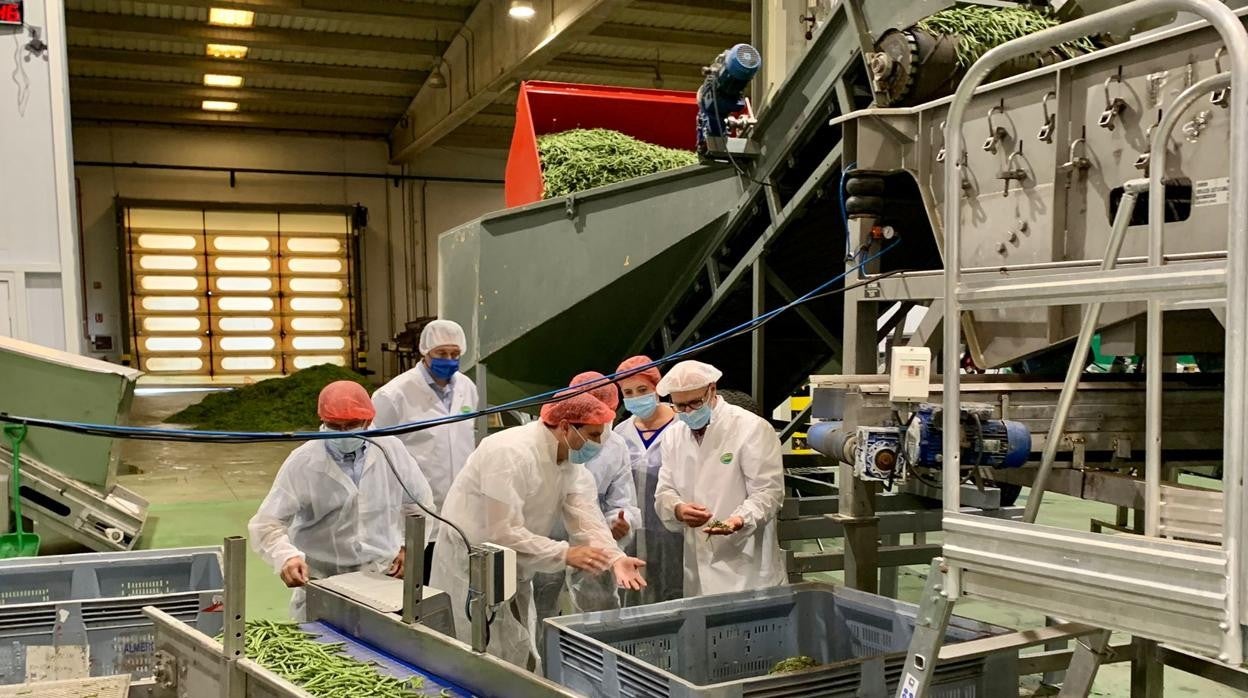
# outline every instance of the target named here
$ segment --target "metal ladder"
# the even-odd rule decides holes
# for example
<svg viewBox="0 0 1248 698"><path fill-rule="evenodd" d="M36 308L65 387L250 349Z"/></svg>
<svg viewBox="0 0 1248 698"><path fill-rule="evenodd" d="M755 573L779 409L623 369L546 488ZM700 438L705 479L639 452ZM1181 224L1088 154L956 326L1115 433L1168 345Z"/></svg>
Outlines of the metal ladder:
<svg viewBox="0 0 1248 698"><path fill-rule="evenodd" d="M1248 194L1248 123L1248 35L1234 13L1221 3L1208 0L1137 0L1006 44L989 51L969 69L948 109L946 143L953 153L963 152L962 122L974 92L994 68L1011 59L1096 32L1098 26L1130 22L1172 10L1190 11L1206 19L1220 34L1230 58L1231 72L1203 79L1178 96L1152 134L1149 181L1149 261L1146 266L1115 270L1119 250L1143 181L1127 181L1101 270L969 285L961 281L962 157L949 157L945 164L945 318L959 317L962 310L1006 306L1045 306L1087 303L1079 336L1023 522L992 521L960 514L960 352L960 322L944 322L943 391L943 497L946 538L944 556L932 562L897 697L927 697L954 604L963 593L1030 607L1102 629L1082 637L1074 652L1060 696L1087 696L1108 646L1111 629L1162 642L1199 648L1229 665L1243 661L1240 596L1243 485L1240 478L1248 451L1248 429L1224 428L1224 508L1221 546L1200 546L1162 540L1161 385L1162 310L1170 307L1208 307L1217 296L1226 298L1226 425L1245 424L1248 371ZM1041 526L1034 523L1065 421L1101 307L1106 300L1147 302L1145 536L1131 540ZM1232 89L1227 261L1164 265L1162 250L1166 145L1180 114L1193 100L1230 82Z"/></svg>

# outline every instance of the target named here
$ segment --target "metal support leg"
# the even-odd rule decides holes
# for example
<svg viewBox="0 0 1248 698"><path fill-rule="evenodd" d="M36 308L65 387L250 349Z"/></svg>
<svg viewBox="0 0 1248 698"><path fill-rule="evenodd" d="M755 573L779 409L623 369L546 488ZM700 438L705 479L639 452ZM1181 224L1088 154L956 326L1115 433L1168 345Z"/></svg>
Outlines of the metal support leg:
<svg viewBox="0 0 1248 698"><path fill-rule="evenodd" d="M1051 687L1058 687L1064 682L1066 671L1054 671L1043 673L1041 680L1041 685ZM1066 650L1069 646L1069 640L1062 639L1045 643L1044 646L1045 651L1059 651ZM1061 624L1062 620L1049 616L1045 616L1045 626L1050 627Z"/></svg>
<svg viewBox="0 0 1248 698"><path fill-rule="evenodd" d="M752 360L751 365L751 393L756 404L766 412L768 406L764 402L763 396L764 374L765 344L765 327L757 327L751 335ZM758 317L766 312L765 302L767 283L766 285L764 264L761 256L752 264L752 287L753 317Z"/></svg>
<svg viewBox="0 0 1248 698"><path fill-rule="evenodd" d="M1078 640L1058 698L1086 698L1091 690L1101 663L1106 657L1106 653L1111 633L1107 630L1102 630Z"/></svg>
<svg viewBox="0 0 1248 698"><path fill-rule="evenodd" d="M243 698L246 693L246 676L236 663L245 657L245 622L246 539L240 536L230 536L223 540L224 590L224 610L223 647L227 665L222 684L222 698Z"/></svg>
<svg viewBox="0 0 1248 698"><path fill-rule="evenodd" d="M404 623L411 625L419 621L419 606L423 597L422 583L424 574L425 523L423 515L409 514L405 521L405 558L403 584L403 604L402 617Z"/></svg>
<svg viewBox="0 0 1248 698"><path fill-rule="evenodd" d="M1040 464L1028 497L1023 519L1026 523L1034 523L1044 494L1048 478L1053 466L1069 412L1082 374L1086 366L1086 360L1093 335L1099 321L1103 304L1098 301L1085 306L1081 326L1046 441ZM1124 193L1117 209L1101 270L1106 271L1114 269L1139 195L1148 188L1148 180L1130 180L1124 184Z"/></svg>
<svg viewBox="0 0 1248 698"><path fill-rule="evenodd" d="M916 623L898 690L897 698L926 698L931 683L940 649L943 644L955 601L948 596L945 560L939 557L932 560L916 619Z"/></svg>
<svg viewBox="0 0 1248 698"><path fill-rule="evenodd" d="M478 362L475 366L474 377L478 393L478 409L484 409L488 406L487 395L488 367L482 362ZM489 434L489 417L483 415L475 419L475 438L477 444Z"/></svg>
<svg viewBox="0 0 1248 698"><path fill-rule="evenodd" d="M879 520L874 511L874 485L853 477L852 466L841 464L837 481L842 483L838 490L839 512L835 518L844 526L844 582L846 586L876 594L879 581Z"/></svg>
<svg viewBox="0 0 1248 698"><path fill-rule="evenodd" d="M1134 636L1132 640L1131 678L1131 698L1163 698L1164 692L1164 666L1157 658L1157 642Z"/></svg>
<svg viewBox="0 0 1248 698"><path fill-rule="evenodd" d="M898 598L899 567L889 566L880 568L879 573L879 588L878 593L889 598ZM881 546L896 546L900 544L900 535L881 535Z"/></svg>
<svg viewBox="0 0 1248 698"><path fill-rule="evenodd" d="M485 553L474 551L469 556L469 609L471 613L471 645L474 652L485 653L487 646L487 608L485 595L487 559Z"/></svg>

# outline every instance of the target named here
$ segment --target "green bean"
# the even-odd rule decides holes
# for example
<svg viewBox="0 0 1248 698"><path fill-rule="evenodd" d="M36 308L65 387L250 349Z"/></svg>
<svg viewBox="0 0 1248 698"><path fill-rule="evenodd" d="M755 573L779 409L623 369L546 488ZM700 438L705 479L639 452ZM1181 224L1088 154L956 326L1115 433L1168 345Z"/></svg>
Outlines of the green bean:
<svg viewBox="0 0 1248 698"><path fill-rule="evenodd" d="M972 6L959 6L938 13L918 22L917 27L931 34L956 36L958 40L955 49L956 63L963 68L967 68L989 50L1008 41L1060 24L1056 19L1037 10L1029 8L991 8ZM1086 37L1051 48L1059 57L1069 58L1093 51L1095 47Z"/></svg>
<svg viewBox="0 0 1248 698"><path fill-rule="evenodd" d="M666 148L635 139L622 133L605 129L574 129L541 136L537 139L544 183L544 198L552 198L637 177L695 164L698 157L691 151Z"/></svg>

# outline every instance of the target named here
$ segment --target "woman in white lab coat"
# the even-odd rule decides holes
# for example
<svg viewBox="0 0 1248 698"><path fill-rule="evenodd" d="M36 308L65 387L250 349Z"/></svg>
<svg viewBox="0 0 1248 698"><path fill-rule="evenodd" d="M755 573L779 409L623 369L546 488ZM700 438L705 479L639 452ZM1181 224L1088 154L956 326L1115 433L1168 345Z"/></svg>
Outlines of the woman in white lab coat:
<svg viewBox="0 0 1248 698"><path fill-rule="evenodd" d="M417 502L432 510L433 500L429 484L400 441L392 437L377 437L370 443L356 437L343 437L310 441L295 449L280 467L270 491L247 526L253 549L278 573L286 585L294 589L290 610L293 620L304 621L304 586L308 581L355 571L372 571L402 578L404 567L404 517L410 513L423 513ZM324 387L317 408L325 431L354 431L366 428L374 413L367 391L357 383L339 380Z"/></svg>
<svg viewBox="0 0 1248 698"><path fill-rule="evenodd" d="M517 595L495 610L487 651L511 663L541 673L535 642L536 634L531 578L538 572L555 572L571 568L597 573L612 572L621 587L637 589L645 585L639 571L645 562L626 556L616 544L600 510L593 477L582 465L599 452L603 433L615 414L589 393L559 399L542 407L541 420L502 431L483 440L449 490L443 516L460 526L470 546L488 542L517 551ZM433 562L432 586L450 593L457 637L463 642L471 641L471 624L465 610L469 589L467 546L454 529L445 525L440 531ZM552 540L549 536L561 516L571 542Z"/></svg>
<svg viewBox="0 0 1248 698"><path fill-rule="evenodd" d="M760 417L726 402L716 394L716 384L722 373L711 365L689 360L675 365L657 386L661 395L670 395L681 422L670 426L661 449L662 464L655 499L656 511L668 530L684 532L684 592L686 597L749 590L781 585L787 582L783 553L778 544L775 518L783 501L783 471L780 443L772 426Z"/></svg>
<svg viewBox="0 0 1248 698"><path fill-rule="evenodd" d="M398 376L374 393L373 402L376 408L374 426L380 428L475 412L478 404L477 387L468 377L458 372L460 355L467 349L464 331L457 323L447 320L433 320L422 330L419 344L422 360L416 367ZM474 420L465 420L407 433L399 437L428 480L436 506L440 509L453 480L475 447ZM441 523L429 517L426 522L425 575L424 583L428 585L434 545Z"/></svg>
<svg viewBox="0 0 1248 698"><path fill-rule="evenodd" d="M614 431L622 438L627 446L642 519L639 528L634 535L634 548L636 556L646 561L647 587L640 592L629 592L624 595L624 606L635 606L683 598L683 533L668 531L655 511L655 494L661 462L661 446L670 426L676 421L676 413L668 403L660 402L656 389L662 377L657 367L636 370L654 363L648 356L635 356L621 362L615 374L624 376L617 381L624 398L624 406L631 416L617 425Z"/></svg>

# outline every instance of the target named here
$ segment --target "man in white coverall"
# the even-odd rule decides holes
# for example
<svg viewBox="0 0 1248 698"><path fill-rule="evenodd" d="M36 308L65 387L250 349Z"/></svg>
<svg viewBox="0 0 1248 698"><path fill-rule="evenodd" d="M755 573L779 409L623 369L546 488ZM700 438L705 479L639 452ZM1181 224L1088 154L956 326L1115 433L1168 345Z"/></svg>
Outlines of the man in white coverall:
<svg viewBox="0 0 1248 698"><path fill-rule="evenodd" d="M478 396L476 385L459 371L459 358L466 350L465 334L461 326L452 321L438 319L427 324L420 335L419 348L422 358L418 365L393 379L373 394L376 411L374 426L380 428L473 412L477 410ZM440 509L452 482L475 447L474 420L464 420L404 434L399 437L428 480L436 506ZM440 524L436 519L427 518L424 583L428 585L434 547Z"/></svg>
<svg viewBox="0 0 1248 698"><path fill-rule="evenodd" d="M771 425L764 419L719 398L715 386L722 373L713 366L693 360L676 364L657 385L659 395L670 396L680 422L669 427L662 444L662 462L655 497L655 509L667 529L684 532L684 597L749 590L781 585L787 581L783 555L778 543L775 518L783 501L783 473L780 443Z"/></svg>
<svg viewBox="0 0 1248 698"><path fill-rule="evenodd" d="M595 480L599 508L620 549L627 549L640 520L628 446L622 437L608 429L603 435L601 452L584 464ZM618 588L610 575L599 575L571 569L550 573L540 573L534 576L534 596L539 632L545 618L559 615L558 601L563 589L567 588L574 613L616 609L620 607ZM616 383L605 381L603 374L589 370L572 378L569 388L590 384L594 386L589 392L614 412L620 403ZM568 535L559 521L550 538L566 541Z"/></svg>
<svg viewBox="0 0 1248 698"><path fill-rule="evenodd" d="M399 440L393 437L376 437L371 444L357 437L346 436L310 441L295 449L280 467L270 491L247 526L253 549L277 571L284 583L294 589L290 613L295 621L304 621L304 586L308 581L354 571L374 571L401 578L404 571L404 517L410 513L423 513L417 502L432 510L433 500L428 482ZM327 384L318 397L318 414L322 422L322 431L355 431L367 428L375 412L365 388L348 380Z"/></svg>
<svg viewBox="0 0 1248 698"><path fill-rule="evenodd" d="M490 628L488 652L518 666L540 673L531 580L535 574L573 568L594 573L612 572L620 587L636 590L646 585L639 571L645 562L626 556L617 545L600 511L594 478L583 465L599 452L604 431L615 414L596 398L587 393L559 398L543 407L539 420L486 437L474 452L448 492L443 517L461 527L471 545L490 542L517 551L517 596L499 607ZM443 525L435 552L431 584L451 595L457 638L468 643L472 626L464 611L469 591L467 546L454 529ZM557 541L549 537L561 517L571 542Z"/></svg>

